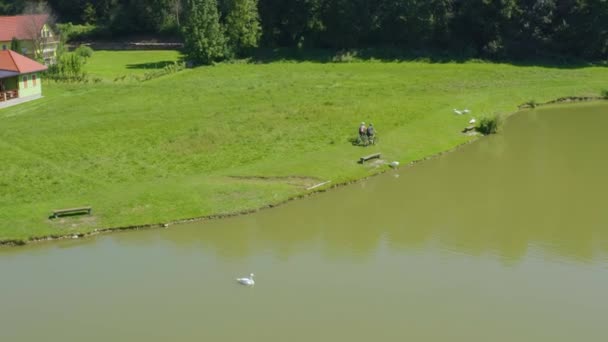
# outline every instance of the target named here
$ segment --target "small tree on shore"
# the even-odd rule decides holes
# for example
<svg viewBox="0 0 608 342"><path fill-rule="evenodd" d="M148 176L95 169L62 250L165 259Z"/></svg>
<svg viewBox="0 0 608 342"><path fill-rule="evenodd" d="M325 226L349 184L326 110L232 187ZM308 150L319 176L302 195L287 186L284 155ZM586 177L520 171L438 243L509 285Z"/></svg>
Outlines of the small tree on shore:
<svg viewBox="0 0 608 342"><path fill-rule="evenodd" d="M227 53L226 39L219 20L219 13L217 4L217 0L186 0L187 20L183 27L184 45L185 52L191 60L198 63L207 64L224 59Z"/></svg>
<svg viewBox="0 0 608 342"><path fill-rule="evenodd" d="M226 34L228 39L228 43L232 52L238 55L242 55L247 49L258 47L259 41L262 33L261 29L260 20L258 9L258 0L231 0L228 14L226 18Z"/></svg>
<svg viewBox="0 0 608 342"><path fill-rule="evenodd" d="M476 126L477 131L485 135L494 134L498 132L502 123L502 118L499 114L495 114L490 117L485 117L481 119L477 127Z"/></svg>

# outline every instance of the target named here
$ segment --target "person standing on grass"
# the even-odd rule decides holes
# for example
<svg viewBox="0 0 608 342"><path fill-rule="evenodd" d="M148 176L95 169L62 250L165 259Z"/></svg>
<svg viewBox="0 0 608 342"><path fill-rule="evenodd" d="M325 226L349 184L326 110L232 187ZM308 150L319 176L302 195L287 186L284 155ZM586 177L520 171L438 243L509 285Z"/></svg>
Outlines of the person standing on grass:
<svg viewBox="0 0 608 342"><path fill-rule="evenodd" d="M365 143L366 141L367 127L366 129L365 122L361 122L361 124L359 128L359 139L361 143Z"/></svg>
<svg viewBox="0 0 608 342"><path fill-rule="evenodd" d="M370 123L366 131L367 138L369 143L374 144L374 140L376 133L375 128L374 128L372 123Z"/></svg>

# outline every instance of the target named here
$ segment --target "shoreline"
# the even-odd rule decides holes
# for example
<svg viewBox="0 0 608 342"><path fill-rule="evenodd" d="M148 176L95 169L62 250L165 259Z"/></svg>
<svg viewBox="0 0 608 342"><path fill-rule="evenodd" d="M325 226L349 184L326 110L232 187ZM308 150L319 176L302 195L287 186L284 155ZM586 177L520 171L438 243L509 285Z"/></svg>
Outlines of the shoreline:
<svg viewBox="0 0 608 342"><path fill-rule="evenodd" d="M51 241L85 238L105 234L138 230L157 229L166 229L173 225L177 225L187 223L221 219L251 214L264 210L281 206L292 201L305 198L341 187L360 182L365 180L385 173L391 170L390 168L377 169L373 174L360 178L356 178L345 182L326 184L322 185L315 189L309 189L300 194L291 197L276 203L267 204L260 207L228 213L188 218L183 218L161 223L152 223L148 224L96 229L90 232L84 233L73 233L57 235L36 236L25 239L12 239L0 240L0 248L16 247ZM537 107L558 104L571 104L607 100L599 96L568 96L549 101L542 103L525 103L517 106L518 110L505 115L506 119L515 114L529 109L533 109ZM402 167L412 167L421 162L440 157L445 154L453 152L478 140L485 135L477 134L475 138L463 143L457 145L451 148L407 163ZM382 166L388 166L386 163Z"/></svg>

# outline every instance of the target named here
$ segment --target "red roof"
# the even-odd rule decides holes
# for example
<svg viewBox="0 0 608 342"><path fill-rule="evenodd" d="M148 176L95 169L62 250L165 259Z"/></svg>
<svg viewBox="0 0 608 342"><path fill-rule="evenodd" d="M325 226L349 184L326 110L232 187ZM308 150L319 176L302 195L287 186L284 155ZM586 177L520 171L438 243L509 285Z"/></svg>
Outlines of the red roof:
<svg viewBox="0 0 608 342"><path fill-rule="evenodd" d="M48 14L39 14L37 15L2 16L0 16L0 41L10 41L14 37L20 40L29 40L39 36L43 26L48 20Z"/></svg>
<svg viewBox="0 0 608 342"><path fill-rule="evenodd" d="M43 71L47 69L47 67L33 60L19 54L11 50L4 50L0 52L0 70L10 71L17 72L21 74Z"/></svg>

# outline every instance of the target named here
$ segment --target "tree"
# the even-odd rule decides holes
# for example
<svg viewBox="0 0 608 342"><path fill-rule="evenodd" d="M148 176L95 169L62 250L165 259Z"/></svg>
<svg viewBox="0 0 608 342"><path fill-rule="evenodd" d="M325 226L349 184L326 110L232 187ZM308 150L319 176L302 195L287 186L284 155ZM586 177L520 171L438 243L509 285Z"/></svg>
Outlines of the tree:
<svg viewBox="0 0 608 342"><path fill-rule="evenodd" d="M454 53L462 57L519 58L568 56L595 59L608 57L608 0L0 0L0 15L47 11L49 7L44 5L47 1L63 22L94 23L100 27L99 32L107 32L117 37L134 33L165 34L182 32L193 60L208 63L235 54L244 56L249 48L261 45L268 47L329 48L397 47L401 50Z"/></svg>
<svg viewBox="0 0 608 342"><path fill-rule="evenodd" d="M175 4L173 0L129 0L126 10L129 21L136 29L146 32L158 32L165 31L169 28L175 25L174 8Z"/></svg>
<svg viewBox="0 0 608 342"><path fill-rule="evenodd" d="M461 48L473 48L475 53L491 57L498 57L505 53L505 42L510 36L511 31L514 27L514 19L518 8L516 0L466 0L454 5L454 20L452 30L453 34L457 39L459 44L462 44Z"/></svg>
<svg viewBox="0 0 608 342"><path fill-rule="evenodd" d="M43 36L43 29L44 25L52 26L55 22L55 17L51 8L46 1L30 1L26 3L24 10L24 14L28 14L27 21L24 27L25 33L27 37L32 43L34 57L39 60L43 60L45 47L53 45L57 43L51 38L47 36Z"/></svg>
<svg viewBox="0 0 608 342"><path fill-rule="evenodd" d="M226 58L227 52L226 39L219 21L219 14L216 0L187 0L186 4L187 20L183 27L184 45L185 52L191 60L198 63L207 64Z"/></svg>
<svg viewBox="0 0 608 342"><path fill-rule="evenodd" d="M84 8L82 16L82 20L87 24L93 24L95 23L97 19L96 15L96 11L93 5L89 2L87 2Z"/></svg>
<svg viewBox="0 0 608 342"><path fill-rule="evenodd" d="M560 18L554 42L558 47L559 51L566 54L572 54L588 58L595 58L608 59L608 2L604 0L570 0L563 3L559 2L558 9Z"/></svg>
<svg viewBox="0 0 608 342"><path fill-rule="evenodd" d="M21 13L25 4L26 3L22 1L8 0L0 0L0 15L13 15Z"/></svg>
<svg viewBox="0 0 608 342"><path fill-rule="evenodd" d="M446 45L448 38L449 29L448 29L451 11L451 0L381 0L379 5L372 14L377 12L377 23L372 23L372 27L374 31L373 41L380 43L397 45L401 47L412 48L431 48L437 45Z"/></svg>
<svg viewBox="0 0 608 342"><path fill-rule="evenodd" d="M48 4L58 15L60 20L66 22L81 22L83 11L85 7L88 2L92 2L92 5L97 6L97 0L47 0Z"/></svg>
<svg viewBox="0 0 608 342"><path fill-rule="evenodd" d="M336 48L354 48L360 46L363 41L367 40L368 36L371 31L371 24L373 17L369 14L374 12L372 8L373 5L371 1L363 0L335 0L326 2L322 15L322 19L324 31L321 37L321 42L325 47Z"/></svg>
<svg viewBox="0 0 608 342"><path fill-rule="evenodd" d="M229 45L232 51L238 55L242 55L247 49L253 48L258 46L261 35L261 27L257 4L257 0L232 0L230 6L225 25Z"/></svg>
<svg viewBox="0 0 608 342"><path fill-rule="evenodd" d="M323 11L323 3L328 0L259 0L259 8L263 33L262 38L266 46L302 46L313 47L317 45L319 40L319 36L324 29L321 15Z"/></svg>
<svg viewBox="0 0 608 342"><path fill-rule="evenodd" d="M20 53L22 53L21 48L21 42L15 37L13 37L11 41L11 44L10 49L13 51Z"/></svg>
<svg viewBox="0 0 608 342"><path fill-rule="evenodd" d="M175 23L177 28L179 29L180 27L180 15L182 7L182 0L172 0L172 10L175 17Z"/></svg>

